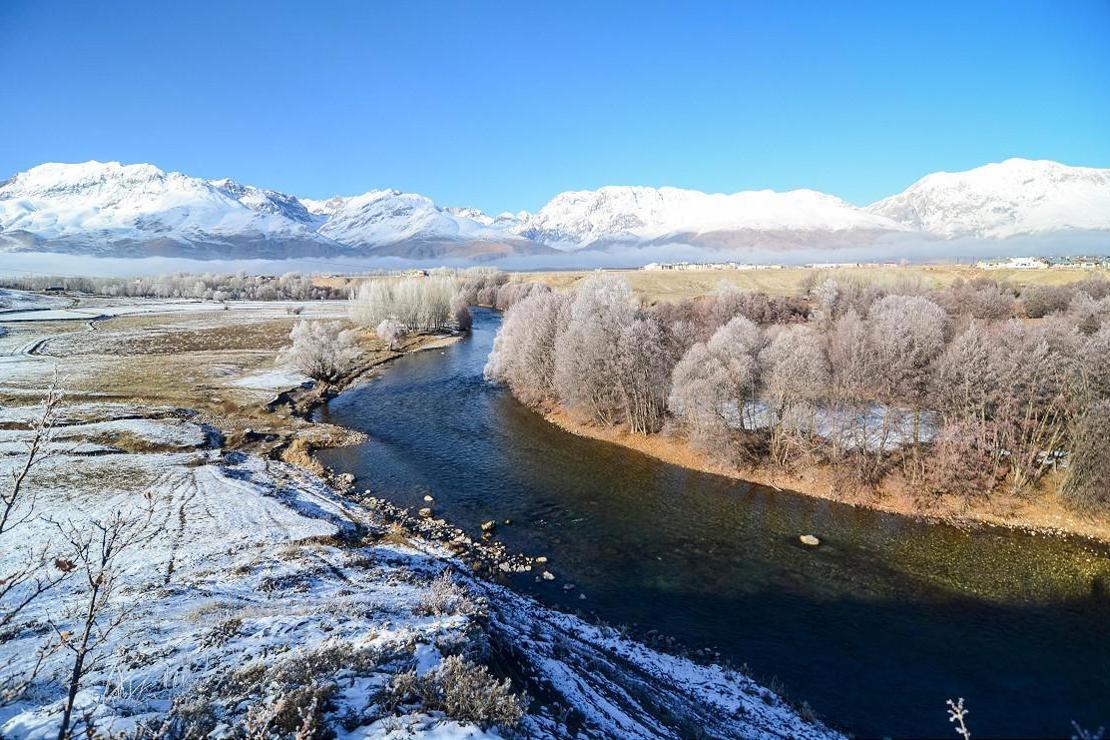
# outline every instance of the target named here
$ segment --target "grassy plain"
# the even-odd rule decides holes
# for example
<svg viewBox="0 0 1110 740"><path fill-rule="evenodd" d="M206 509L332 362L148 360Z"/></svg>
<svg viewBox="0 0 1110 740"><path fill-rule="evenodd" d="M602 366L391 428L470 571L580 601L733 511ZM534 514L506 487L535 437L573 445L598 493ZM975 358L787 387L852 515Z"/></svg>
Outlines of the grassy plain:
<svg viewBox="0 0 1110 740"><path fill-rule="evenodd" d="M734 284L744 289L782 296L803 294L806 284L826 277L877 282L890 285L919 283L930 287L947 285L961 279L968 280L984 277L1019 287L1034 284L1061 285L1096 276L1110 277L1110 268L996 269L988 270L969 265L951 264L931 265L881 266L825 268L795 267L754 270L605 270L604 274L621 276L627 279L635 292L648 302L681 300L711 293L721 281ZM514 273L515 278L545 283L555 289L568 289L597 271Z"/></svg>

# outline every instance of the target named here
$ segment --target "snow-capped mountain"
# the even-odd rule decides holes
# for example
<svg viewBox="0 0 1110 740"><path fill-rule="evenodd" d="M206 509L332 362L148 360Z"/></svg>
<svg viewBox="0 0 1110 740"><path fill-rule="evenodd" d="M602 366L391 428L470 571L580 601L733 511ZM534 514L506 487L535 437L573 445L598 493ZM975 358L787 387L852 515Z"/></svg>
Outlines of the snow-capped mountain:
<svg viewBox="0 0 1110 740"><path fill-rule="evenodd" d="M766 190L714 195L687 189L613 186L558 194L539 211L489 215L473 208L441 207L426 196L386 189L323 200L306 199L229 180L204 180L142 164L98 163L39 165L0 183L0 251L45 251L131 257L159 255L205 258L269 258L384 255L430 259L442 257L488 258L571 250L682 244L708 248L829 248L870 245L889 237L1000 239L1017 235L1062 232L1110 232L1110 170L1070 167L1053 162L1013 159L964 172L929 174L903 192L863 208L812 190L777 192ZM896 254L898 238L883 247Z"/></svg>
<svg viewBox="0 0 1110 740"><path fill-rule="evenodd" d="M18 174L0 186L0 233L11 247L122 256L145 256L155 254L204 257L331 255L342 252L344 248L317 233L310 214L295 199L276 192L241 185L228 180L210 182L174 172L167 173L151 165L89 162L81 164L44 164Z"/></svg>
<svg viewBox="0 0 1110 740"><path fill-rule="evenodd" d="M939 172L925 176L901 193L876 202L866 209L871 214L892 219L908 227L944 238L969 237L993 239L1029 234L1075 230L1095 231L1110 230L1110 170L1068 166L1045 160L1010 159L962 172Z"/></svg>
<svg viewBox="0 0 1110 740"><path fill-rule="evenodd" d="M662 188L611 186L592 191L567 192L556 196L537 213L525 219L517 231L524 237L566 249L575 249L615 242L633 243L679 241L696 244L719 244L736 234L797 234L801 236L844 234L876 234L904 231L906 227L885 217L867 212L835 197L810 190L779 192L767 190L717 194L667 187Z"/></svg>
<svg viewBox="0 0 1110 740"><path fill-rule="evenodd" d="M225 179L206 180L161 170L151 165L90 162L79 164L44 164L18 174L0 185L0 250L47 251L134 257L157 255L203 258L275 258L382 254L430 257L452 255L475 257L552 251L511 233L520 221L512 216L491 217L473 209L443 209L424 196L390 190L374 190L360 196L302 201L294 196Z"/></svg>
<svg viewBox="0 0 1110 740"><path fill-rule="evenodd" d="M520 224L517 218L507 215L491 217L473 208L442 208L424 195L390 190L372 190L354 197L337 197L322 201L303 200L307 210L325 218L319 229L321 235L351 247L373 250L377 253L397 253L403 256L413 251L414 245L423 245L426 253L430 245L503 243L513 246L513 251L531 253L538 251L536 245L516 235L512 230ZM402 246L400 251L388 248Z"/></svg>

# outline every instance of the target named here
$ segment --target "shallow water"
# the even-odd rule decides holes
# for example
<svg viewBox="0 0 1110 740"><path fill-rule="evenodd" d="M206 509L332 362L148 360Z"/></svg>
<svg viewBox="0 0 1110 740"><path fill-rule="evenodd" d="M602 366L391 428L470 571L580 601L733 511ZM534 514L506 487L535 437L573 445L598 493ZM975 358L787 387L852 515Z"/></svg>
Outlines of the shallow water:
<svg viewBox="0 0 1110 740"><path fill-rule="evenodd" d="M480 521L512 519L496 533L513 550L549 557L555 582L537 582L533 573L514 577L513 584L558 607L592 613L608 622L658 630L693 648L710 647L765 681L778 677L792 699L807 701L819 715L859 735L953 735L945 714L945 699L964 696L974 736L1069 736L1073 719L1088 727L1110 723L1110 549L1076 540L1039 537L989 527L972 532L855 508L678 468L617 446L577 437L552 426L481 376L500 319L496 313L478 310L472 337L446 349L422 352L398 360L383 376L338 396L319 417L369 434L365 445L319 453L324 464L357 475L360 486L403 506L424 507L423 495L433 495L435 513L477 534ZM824 544L812 550L797 543L800 533L816 533Z"/></svg>

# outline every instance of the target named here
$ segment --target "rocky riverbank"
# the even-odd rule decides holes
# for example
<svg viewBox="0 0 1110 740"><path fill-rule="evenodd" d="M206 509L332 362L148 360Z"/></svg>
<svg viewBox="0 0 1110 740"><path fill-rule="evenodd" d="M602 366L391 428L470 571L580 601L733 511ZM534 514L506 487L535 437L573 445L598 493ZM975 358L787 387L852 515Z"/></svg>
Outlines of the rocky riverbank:
<svg viewBox="0 0 1110 740"><path fill-rule="evenodd" d="M37 353L12 355L0 367L4 470L18 464L42 392L57 367L65 367L70 394L49 459L32 476L37 509L20 537L36 547L64 548L54 537L58 520L82 529L118 512L130 518L150 500L154 508L142 547L112 566L116 587L100 618L104 636L81 679L75 707L79 732L193 734L253 732L269 736L334 733L349 737L398 737L433 733L479 737L515 732L535 737L597 736L680 737L696 734L755 737L836 737L742 674L657 652L569 615L554 612L480 576L536 567L536 560L508 553L493 537L473 539L433 516L415 516L352 490L348 481L335 477L341 492L313 470L310 447L351 440L346 431L309 421L310 410L336 390L309 386L271 363L291 322L277 305L241 311L234 307L180 317L157 314L100 322L92 334L80 326L23 327L17 347L33 339ZM72 659L57 636L78 632L86 591L80 578L67 579L6 632L0 651L4 678L27 677L26 685L0 708L0 735L19 739L56 735ZM298 446L310 463L294 465ZM9 549L0 558L2 568L16 552Z"/></svg>

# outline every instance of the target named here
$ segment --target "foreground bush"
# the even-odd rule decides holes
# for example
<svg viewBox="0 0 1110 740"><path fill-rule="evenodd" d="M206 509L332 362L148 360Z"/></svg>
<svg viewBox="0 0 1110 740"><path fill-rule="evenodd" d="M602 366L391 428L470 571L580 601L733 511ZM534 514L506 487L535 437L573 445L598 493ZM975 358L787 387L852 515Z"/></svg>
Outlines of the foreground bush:
<svg viewBox="0 0 1110 740"><path fill-rule="evenodd" d="M456 655L447 658L435 669L420 677L413 672L398 674L390 684L391 701L395 705L417 703L425 711L441 711L451 718L484 726L496 726L513 727L519 723L526 709L526 698L513 694L509 680L499 682L485 666L471 663Z"/></svg>

